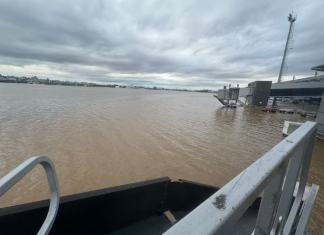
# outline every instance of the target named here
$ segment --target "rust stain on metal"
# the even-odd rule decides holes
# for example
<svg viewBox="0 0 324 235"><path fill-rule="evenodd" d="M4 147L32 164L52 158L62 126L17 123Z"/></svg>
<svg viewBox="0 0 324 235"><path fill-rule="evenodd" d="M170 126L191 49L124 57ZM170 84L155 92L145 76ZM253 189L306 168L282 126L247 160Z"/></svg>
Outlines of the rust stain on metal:
<svg viewBox="0 0 324 235"><path fill-rule="evenodd" d="M281 169L285 169L284 168L286 164L287 163L283 162L279 165L278 169L278 173Z"/></svg>
<svg viewBox="0 0 324 235"><path fill-rule="evenodd" d="M228 197L224 194L222 194L217 197L216 198L215 202L213 202L213 203L217 209L222 210L226 209L226 197Z"/></svg>
<svg viewBox="0 0 324 235"><path fill-rule="evenodd" d="M272 193L272 198L273 204L276 204L277 202L277 198L278 200L277 195L277 193Z"/></svg>
<svg viewBox="0 0 324 235"><path fill-rule="evenodd" d="M263 230L260 226L257 226L256 231L257 231L262 235L267 235L267 232Z"/></svg>

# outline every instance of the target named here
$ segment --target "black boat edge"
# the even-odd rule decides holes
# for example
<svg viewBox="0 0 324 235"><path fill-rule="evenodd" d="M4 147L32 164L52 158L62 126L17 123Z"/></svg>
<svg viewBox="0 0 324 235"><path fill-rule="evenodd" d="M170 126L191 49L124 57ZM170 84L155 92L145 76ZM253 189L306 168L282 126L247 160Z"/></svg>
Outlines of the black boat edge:
<svg viewBox="0 0 324 235"><path fill-rule="evenodd" d="M134 183L103 189L61 197L59 209L53 226L50 232L51 235L79 234L77 235L88 234L98 235L109 234L119 235L124 234L161 234L168 230L172 226L172 222L164 213L170 211L176 221L180 220L195 208L218 190L218 188L211 186L180 179L177 181L173 181L168 177L155 179ZM0 220L1 234L12 235L20 234L31 235L37 234L44 221L48 211L50 200L39 201L0 209ZM235 226L244 226L244 228L233 229L247 232L250 235L253 231L255 222L260 204L261 198L259 197L253 203L242 218L245 220Z"/></svg>

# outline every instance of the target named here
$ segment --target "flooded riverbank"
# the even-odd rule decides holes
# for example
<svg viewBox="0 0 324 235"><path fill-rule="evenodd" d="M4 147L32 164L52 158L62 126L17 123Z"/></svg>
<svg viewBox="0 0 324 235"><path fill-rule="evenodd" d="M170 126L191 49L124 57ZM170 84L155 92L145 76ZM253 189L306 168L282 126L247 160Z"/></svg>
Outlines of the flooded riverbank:
<svg viewBox="0 0 324 235"><path fill-rule="evenodd" d="M51 158L55 164L59 180L61 196L165 176L175 179L181 178L216 186L221 186L225 184L284 138L281 133L284 120L305 122L314 118L305 118L298 115L267 113L255 108L222 109L220 104L211 94L197 93L127 89L94 88L9 84L0 84L0 177L5 175L27 158L37 155L45 155ZM0 207L44 199L49 197L45 175L39 166L0 199ZM311 231L315 234L323 234L324 198L324 143L317 139L309 177L309 183L315 183L321 186L310 226Z"/></svg>

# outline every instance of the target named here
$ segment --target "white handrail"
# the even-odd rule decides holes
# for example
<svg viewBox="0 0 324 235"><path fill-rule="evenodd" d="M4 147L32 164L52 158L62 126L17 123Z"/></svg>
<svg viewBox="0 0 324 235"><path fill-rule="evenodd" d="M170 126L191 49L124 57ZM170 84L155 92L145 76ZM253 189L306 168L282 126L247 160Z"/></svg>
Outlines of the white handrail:
<svg viewBox="0 0 324 235"><path fill-rule="evenodd" d="M53 224L58 210L60 197L59 188L57 177L54 165L52 161L48 157L44 156L40 156L38 157L33 157L27 160L20 165L5 176L0 180L0 197L8 191L12 187L22 178L37 165L41 164L45 170L47 178L49 185L51 197L49 210L46 218L44 222L37 235L47 235L49 232Z"/></svg>
<svg viewBox="0 0 324 235"><path fill-rule="evenodd" d="M254 234L270 234L277 225L279 218L282 218L279 232L289 232L291 228L290 224L296 214L295 203L292 209L293 212L288 216L294 189L302 163L308 163L303 168L301 184L299 184L300 190L298 190L297 200L299 201L301 195L304 191L310 161L312 154L313 146L318 125L314 122L306 122L262 157L255 162L214 194L166 232L163 235L203 235L226 234L226 231L232 227L250 206L257 197L264 191ZM288 223L286 225L287 217L289 217Z"/></svg>

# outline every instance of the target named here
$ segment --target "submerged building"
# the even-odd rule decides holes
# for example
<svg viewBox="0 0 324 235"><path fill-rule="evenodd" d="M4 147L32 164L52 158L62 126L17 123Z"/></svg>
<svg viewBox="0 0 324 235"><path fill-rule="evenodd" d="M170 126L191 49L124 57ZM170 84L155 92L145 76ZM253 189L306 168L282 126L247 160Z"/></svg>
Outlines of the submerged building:
<svg viewBox="0 0 324 235"><path fill-rule="evenodd" d="M241 88L239 92L239 97L244 97L245 99L245 103L246 105L259 106L266 106L268 102L269 97L272 84L272 81L256 81L248 84L248 87L244 88Z"/></svg>

